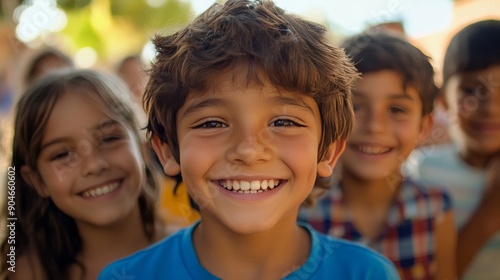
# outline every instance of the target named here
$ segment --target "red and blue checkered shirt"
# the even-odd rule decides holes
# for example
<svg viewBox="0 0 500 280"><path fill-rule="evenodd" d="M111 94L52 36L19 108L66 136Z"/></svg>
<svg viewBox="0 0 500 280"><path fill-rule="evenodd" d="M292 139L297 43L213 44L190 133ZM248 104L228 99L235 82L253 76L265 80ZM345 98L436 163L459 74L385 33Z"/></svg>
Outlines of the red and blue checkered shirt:
<svg viewBox="0 0 500 280"><path fill-rule="evenodd" d="M308 223L318 231L336 237L362 243L380 252L394 263L403 279L409 280L432 279L435 271L435 252L436 248L434 230L437 217L451 209L451 199L445 192L436 188L424 187L406 178L402 184L399 192L389 210L385 224L377 239L367 244L367 239L358 232L353 224L343 199L341 186L337 183L327 193L317 200L315 205L311 208L302 208L299 215L299 221Z"/></svg>

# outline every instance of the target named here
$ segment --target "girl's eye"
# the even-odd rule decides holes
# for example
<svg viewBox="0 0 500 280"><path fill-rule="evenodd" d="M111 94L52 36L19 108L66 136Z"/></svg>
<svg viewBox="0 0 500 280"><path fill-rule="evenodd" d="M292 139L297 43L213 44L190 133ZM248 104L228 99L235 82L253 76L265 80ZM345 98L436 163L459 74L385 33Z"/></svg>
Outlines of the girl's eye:
<svg viewBox="0 0 500 280"><path fill-rule="evenodd" d="M214 120L210 120L210 121L205 122L195 127L196 128L223 128L228 126L219 121Z"/></svg>
<svg viewBox="0 0 500 280"><path fill-rule="evenodd" d="M114 135L110 135L112 136L106 136L101 139L102 142L105 143L113 142L121 139L121 137Z"/></svg>
<svg viewBox="0 0 500 280"><path fill-rule="evenodd" d="M74 155L74 152L70 151L66 150L68 151L62 151L53 156L51 160L59 160L66 159Z"/></svg>
<svg viewBox="0 0 500 280"><path fill-rule="evenodd" d="M284 126L301 126L297 124L297 123L287 119L280 119L271 123L271 126L279 127Z"/></svg>

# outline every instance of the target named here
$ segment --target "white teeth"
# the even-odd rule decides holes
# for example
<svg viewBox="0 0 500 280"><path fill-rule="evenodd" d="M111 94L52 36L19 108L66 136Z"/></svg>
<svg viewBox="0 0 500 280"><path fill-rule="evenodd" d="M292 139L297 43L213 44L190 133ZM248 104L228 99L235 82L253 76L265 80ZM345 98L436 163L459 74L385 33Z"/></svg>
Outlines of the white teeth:
<svg viewBox="0 0 500 280"><path fill-rule="evenodd" d="M250 183L247 181L242 181L241 180L240 185L241 190L246 191L250 190Z"/></svg>
<svg viewBox="0 0 500 280"><path fill-rule="evenodd" d="M119 182L114 182L116 183L109 184L105 186L98 188L93 189L82 193L82 196L87 197L94 197L106 194L111 192L118 188L119 184Z"/></svg>
<svg viewBox="0 0 500 280"><path fill-rule="evenodd" d="M268 182L269 181L266 180L262 181L261 186L262 191L263 190L266 190L268 187Z"/></svg>
<svg viewBox="0 0 500 280"><path fill-rule="evenodd" d="M271 189L273 189L275 186L274 180L272 179L268 181L268 187Z"/></svg>
<svg viewBox="0 0 500 280"><path fill-rule="evenodd" d="M374 147L364 146L358 146L358 150L364 153L369 154L373 154L375 155L384 153L390 150L389 149L389 148Z"/></svg>
<svg viewBox="0 0 500 280"><path fill-rule="evenodd" d="M280 184L280 180L269 179L271 180L256 181L258 180L252 181L248 181L226 180L220 180L219 185L227 189L237 193L254 193L263 192L267 190L271 190L272 189Z"/></svg>

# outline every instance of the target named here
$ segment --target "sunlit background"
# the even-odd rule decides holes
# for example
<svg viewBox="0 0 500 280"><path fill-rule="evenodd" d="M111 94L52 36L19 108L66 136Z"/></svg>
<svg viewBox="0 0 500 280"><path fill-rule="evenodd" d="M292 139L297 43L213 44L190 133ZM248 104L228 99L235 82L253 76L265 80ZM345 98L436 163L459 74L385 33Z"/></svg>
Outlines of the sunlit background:
<svg viewBox="0 0 500 280"><path fill-rule="evenodd" d="M25 0L0 0L0 44L1 72L11 64L10 57L27 49L35 49L45 45L54 46L72 55L78 67L92 67L99 64L109 65L129 54L140 53L146 61L155 56L147 40L156 32L170 33L174 31L211 5L214 1L204 0ZM449 39L449 33L475 20L500 17L500 0L315 0L275 0L278 5L291 12L300 14L323 23L330 27L333 36L339 40L374 25L390 22L401 23L407 36L437 60L441 58L442 49Z"/></svg>
<svg viewBox="0 0 500 280"><path fill-rule="evenodd" d="M212 4L215 0L0 0L0 129L5 130L2 124L7 113L11 112L15 97L20 94L19 81L31 54L44 47L54 47L69 55L77 67L90 67L115 71L118 63L126 56L138 54L146 64L154 57L154 51L148 40L156 33L168 34L174 32ZM490 18L500 19L500 0L274 0L278 5L284 9L322 23L329 27L333 40L339 42L346 37L374 26L388 23L406 35L408 39L432 58L436 69L439 72L445 47L454 33L466 25L478 20ZM2 147L0 140L0 157L5 158L1 151L8 151L8 147ZM0 131L0 139L6 135L5 131Z"/></svg>

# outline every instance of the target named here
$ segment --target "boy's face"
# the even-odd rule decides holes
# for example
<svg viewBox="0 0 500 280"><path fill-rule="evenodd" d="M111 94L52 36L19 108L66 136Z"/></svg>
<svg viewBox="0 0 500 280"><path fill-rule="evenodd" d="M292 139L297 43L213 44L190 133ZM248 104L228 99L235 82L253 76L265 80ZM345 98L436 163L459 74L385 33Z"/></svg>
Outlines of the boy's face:
<svg viewBox="0 0 500 280"><path fill-rule="evenodd" d="M478 155L487 156L500 151L500 64L486 69L474 72L464 73L451 77L445 88L446 104L451 117L452 133L456 133L459 139L463 141L466 150Z"/></svg>
<svg viewBox="0 0 500 280"><path fill-rule="evenodd" d="M176 175L180 171L190 194L200 207L203 224L207 226L217 224L241 234L261 232L277 227L285 221L295 224L299 206L309 194L313 187L317 173L321 176L329 176L338 157L344 146L342 140L333 145L324 160L318 163L318 148L321 136L321 121L318 106L312 98L284 90L279 91L267 82L262 86L251 83L245 87L245 75L237 74L234 81L232 72L217 75L219 86L203 93L191 93L177 114L178 137L180 153L180 165L173 159L168 146L155 138L153 144L167 174Z"/></svg>
<svg viewBox="0 0 500 280"><path fill-rule="evenodd" d="M365 74L355 85L353 89L353 102L356 120L353 131L347 142L347 146L342 158L344 171L362 180L376 180L385 179L390 180L392 175L399 177L401 165L415 147L426 135L432 126L433 120L431 115L422 118L422 103L419 95L413 87L403 88L403 81L396 71L383 70Z"/></svg>

